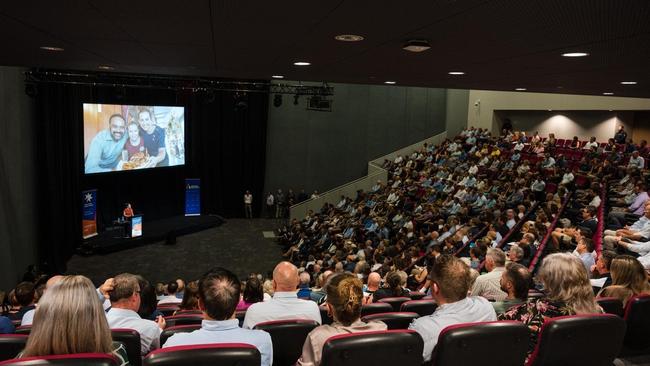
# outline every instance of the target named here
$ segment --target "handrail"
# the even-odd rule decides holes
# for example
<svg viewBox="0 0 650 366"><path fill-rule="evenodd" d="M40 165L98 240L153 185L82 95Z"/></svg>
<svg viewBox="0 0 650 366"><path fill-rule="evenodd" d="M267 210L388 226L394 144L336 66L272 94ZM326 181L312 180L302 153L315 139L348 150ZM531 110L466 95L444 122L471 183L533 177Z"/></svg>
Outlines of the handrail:
<svg viewBox="0 0 650 366"><path fill-rule="evenodd" d="M532 274L535 271L537 264L544 252L548 241L552 233L557 226L557 224L564 210L570 199L573 194L573 191L569 191L562 205L558 211L556 215L548 229L534 256L529 265L529 270Z"/></svg>
<svg viewBox="0 0 650 366"><path fill-rule="evenodd" d="M485 232L486 232L489 227L489 225L484 225L484 227L479 230L475 235L468 239L468 241L461 246L454 254L454 256L458 256L470 243L476 240Z"/></svg>
<svg viewBox="0 0 650 366"><path fill-rule="evenodd" d="M602 249L602 244L604 228L604 215L606 200L606 191L607 193L606 182L601 185L601 203L597 211L598 223L596 230L592 237L595 245L595 249L598 257L601 255Z"/></svg>

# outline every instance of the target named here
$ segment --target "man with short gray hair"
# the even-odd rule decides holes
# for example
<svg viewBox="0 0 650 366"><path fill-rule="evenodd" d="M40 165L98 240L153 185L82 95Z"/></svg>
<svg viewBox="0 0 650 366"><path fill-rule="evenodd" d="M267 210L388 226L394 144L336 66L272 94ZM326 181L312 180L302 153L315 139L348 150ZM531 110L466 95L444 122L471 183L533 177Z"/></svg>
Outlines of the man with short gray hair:
<svg viewBox="0 0 650 366"><path fill-rule="evenodd" d="M473 296L482 296L490 300L501 301L505 299L508 294L501 290L500 281L502 273L505 269L506 255L500 248L490 248L487 252L485 260L485 267L489 273L479 276L472 287L471 294Z"/></svg>

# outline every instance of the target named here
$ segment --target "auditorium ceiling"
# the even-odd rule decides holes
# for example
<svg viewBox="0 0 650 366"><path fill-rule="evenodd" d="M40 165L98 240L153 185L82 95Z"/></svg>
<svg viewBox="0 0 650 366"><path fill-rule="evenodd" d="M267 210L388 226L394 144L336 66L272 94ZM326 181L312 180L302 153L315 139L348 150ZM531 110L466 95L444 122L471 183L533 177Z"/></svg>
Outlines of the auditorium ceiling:
<svg viewBox="0 0 650 366"><path fill-rule="evenodd" d="M355 0L342 1L144 0L92 0L42 1L2 1L0 5L0 38L4 49L0 56L0 64L61 69L260 79L270 79L272 75L281 75L290 80L321 81L378 84L393 80L399 85L471 89L512 90L524 87L527 91L582 94L650 97L650 0L423 0L381 1ZM401 48L412 39L428 41L431 49L413 54ZM334 37L342 34L362 35L361 42L338 42ZM587 52L589 56L571 58L561 56L567 52ZM62 47L64 51L46 51L41 46ZM293 66L296 61L309 61L311 66ZM448 75L452 71L463 71L465 75ZM624 85L624 80L637 83Z"/></svg>

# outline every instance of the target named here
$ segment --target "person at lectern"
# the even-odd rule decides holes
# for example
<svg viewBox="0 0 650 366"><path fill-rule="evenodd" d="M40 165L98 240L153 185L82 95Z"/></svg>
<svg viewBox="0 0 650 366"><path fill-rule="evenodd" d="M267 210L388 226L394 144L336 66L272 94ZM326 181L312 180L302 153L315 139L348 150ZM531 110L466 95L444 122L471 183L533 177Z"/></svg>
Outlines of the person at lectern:
<svg viewBox="0 0 650 366"><path fill-rule="evenodd" d="M109 128L101 131L93 138L90 144L88 154L85 163L85 173L95 173L113 171L116 167L126 140L126 122L123 116L119 114L112 114L108 120Z"/></svg>
<svg viewBox="0 0 650 366"><path fill-rule="evenodd" d="M132 208L130 203L127 203L125 208L123 211L123 217L128 220L132 218L134 216L134 212Z"/></svg>

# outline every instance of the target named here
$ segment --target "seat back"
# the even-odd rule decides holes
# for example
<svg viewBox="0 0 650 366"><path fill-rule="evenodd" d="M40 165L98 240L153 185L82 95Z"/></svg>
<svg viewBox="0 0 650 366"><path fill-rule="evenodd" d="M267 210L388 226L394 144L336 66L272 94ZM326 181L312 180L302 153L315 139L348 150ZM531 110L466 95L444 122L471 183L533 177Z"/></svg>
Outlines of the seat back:
<svg viewBox="0 0 650 366"><path fill-rule="evenodd" d="M389 330L402 329L407 329L413 320L419 317L418 313L412 312L390 312L386 313L382 313L369 315L362 318L362 321L366 322L377 321L382 321L387 325Z"/></svg>
<svg viewBox="0 0 650 366"><path fill-rule="evenodd" d="M238 320L239 323L239 327L243 327L243 325L246 313L246 310L242 311L236 311L235 315Z"/></svg>
<svg viewBox="0 0 650 366"><path fill-rule="evenodd" d="M265 322L257 324L254 328L268 332L271 336L273 347L273 365L282 366L294 365L301 355L303 345L307 336L318 324L316 321L308 319L290 319L288 320L282 320Z"/></svg>
<svg viewBox="0 0 650 366"><path fill-rule="evenodd" d="M597 303L601 306L606 313L616 315L622 317L624 316L624 310L622 301L620 299L612 297L603 297L596 299Z"/></svg>
<svg viewBox="0 0 650 366"><path fill-rule="evenodd" d="M378 303L374 303L363 305L362 304L361 313L361 317L367 316L368 315L382 313L389 312L393 311L393 308L391 304L380 302L376 302Z"/></svg>
<svg viewBox="0 0 650 366"><path fill-rule="evenodd" d="M202 311L198 310L179 310L177 311L176 311L175 315L202 315L203 313Z"/></svg>
<svg viewBox="0 0 650 366"><path fill-rule="evenodd" d="M186 325L180 326L168 327L164 329L160 336L160 346L164 345L168 338L177 333L187 333L201 328L201 325L193 324L195 325Z"/></svg>
<svg viewBox="0 0 650 366"><path fill-rule="evenodd" d="M426 295L427 294L420 292L416 291L412 291L414 292L409 293L409 298L413 300L418 300L423 299Z"/></svg>
<svg viewBox="0 0 650 366"><path fill-rule="evenodd" d="M24 326L20 326L15 329L15 333L18 334L22 334L29 335L31 331L31 325L26 325Z"/></svg>
<svg viewBox="0 0 650 366"><path fill-rule="evenodd" d="M9 334L0 334L0 361L11 359L17 356L25 347L29 335Z"/></svg>
<svg viewBox="0 0 650 366"><path fill-rule="evenodd" d="M51 366L55 365L66 366L116 366L120 365L117 359L112 355L100 353L81 353L79 354L57 355L32 357L28 357L0 362L0 365L25 366Z"/></svg>
<svg viewBox="0 0 650 366"><path fill-rule="evenodd" d="M497 321L499 322L467 323L454 325L444 328L439 335L438 342L432 353L432 365L523 365L527 356L529 337L529 328L521 322L509 321Z"/></svg>
<svg viewBox="0 0 650 366"><path fill-rule="evenodd" d="M190 315L177 315L165 317L165 319L167 326L190 325L201 324L203 319L202 313L201 315Z"/></svg>
<svg viewBox="0 0 650 366"><path fill-rule="evenodd" d="M143 363L146 366L210 366L214 365L225 366L259 366L261 363L261 355L257 348L249 344L235 343L225 343L221 344L208 344L188 346L178 346L159 349L150 353L144 358Z"/></svg>
<svg viewBox="0 0 650 366"><path fill-rule="evenodd" d="M402 303L400 311L405 312L414 312L421 316L425 316L430 315L434 313L437 307L437 303L433 300L413 300Z"/></svg>
<svg viewBox="0 0 650 366"><path fill-rule="evenodd" d="M324 325L329 325L333 323L333 319L328 313L327 307L324 305L320 305L319 308L320 313L323 326Z"/></svg>
<svg viewBox="0 0 650 366"><path fill-rule="evenodd" d="M130 329L111 329L112 337L113 341L119 342L123 343L126 349L130 365L137 366L141 365L141 347L140 334L136 330Z"/></svg>
<svg viewBox="0 0 650 366"><path fill-rule="evenodd" d="M629 299L625 308L624 318L627 324L627 327L625 339L625 347L635 351L648 351L650 348L650 295L638 295Z"/></svg>
<svg viewBox="0 0 650 366"><path fill-rule="evenodd" d="M610 314L592 314L588 315L563 316L547 320L542 327L537 344L528 361L527 366L560 365L611 365L621 349L625 333L625 321L620 317ZM603 336L607 335L607 341L603 343Z"/></svg>
<svg viewBox="0 0 650 366"><path fill-rule="evenodd" d="M421 366L422 362L423 339L414 331L408 330L390 330L379 332L367 332L337 335L330 338L325 342L322 353L321 366L339 366L380 365Z"/></svg>
<svg viewBox="0 0 650 366"><path fill-rule="evenodd" d="M161 305L157 307L157 310L161 312L164 316L172 316L176 311L180 310L179 305L169 304L167 305Z"/></svg>
<svg viewBox="0 0 650 366"><path fill-rule="evenodd" d="M404 297L389 297L381 299L378 302L388 303L389 304L393 307L393 311L400 311L401 304L407 301L408 301L412 300L408 297L402 296Z"/></svg>

